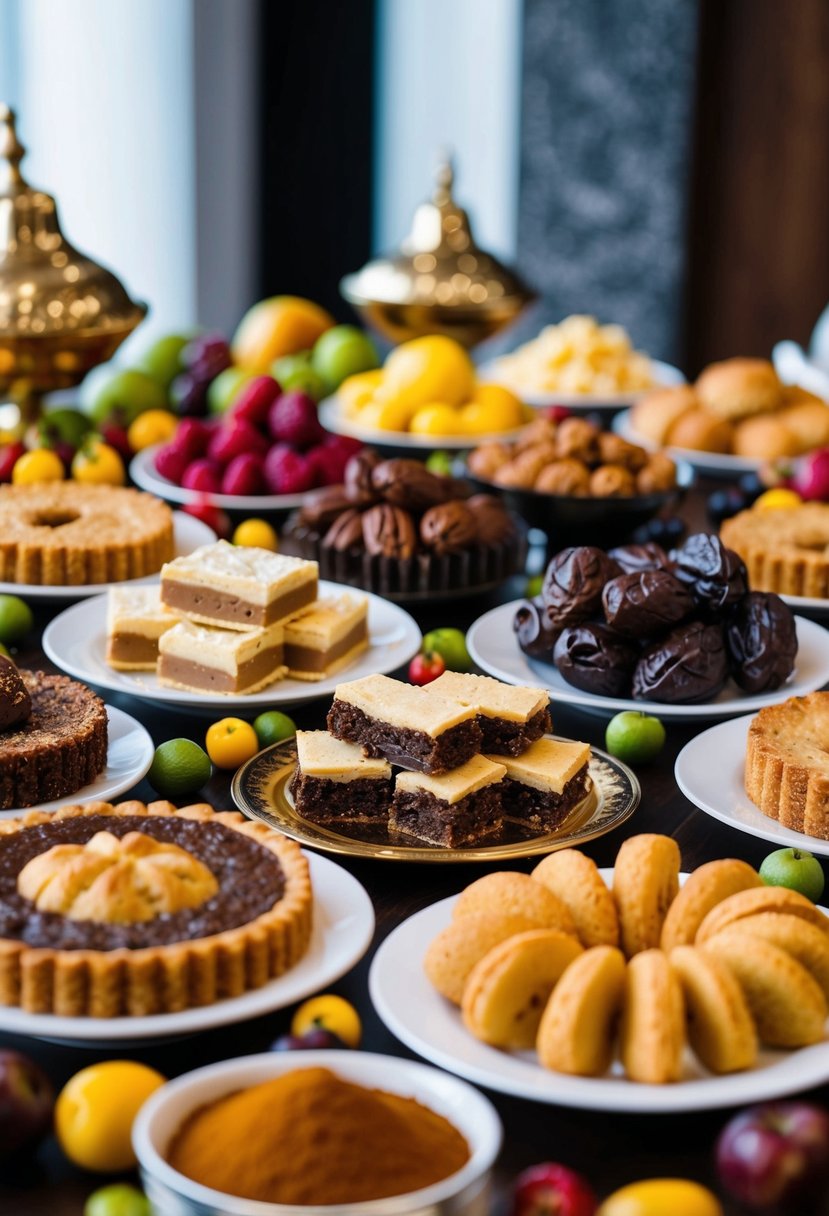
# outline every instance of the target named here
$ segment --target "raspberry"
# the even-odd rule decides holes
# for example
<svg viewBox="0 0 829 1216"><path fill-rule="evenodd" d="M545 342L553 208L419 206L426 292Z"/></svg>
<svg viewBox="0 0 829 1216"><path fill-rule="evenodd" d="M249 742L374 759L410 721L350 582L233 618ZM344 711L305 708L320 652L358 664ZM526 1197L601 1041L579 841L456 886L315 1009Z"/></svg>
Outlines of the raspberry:
<svg viewBox="0 0 829 1216"><path fill-rule="evenodd" d="M180 485L183 476L190 462L187 454L178 447L175 443L171 442L161 447L155 455L154 460L154 465L157 473L176 485Z"/></svg>
<svg viewBox="0 0 829 1216"><path fill-rule="evenodd" d="M200 520L213 530L220 539L229 539L233 525L227 513L215 506L206 498L201 498L195 502L185 505L183 510L187 513Z"/></svg>
<svg viewBox="0 0 829 1216"><path fill-rule="evenodd" d="M176 430L173 442L179 449L185 452L189 459L194 459L205 455L211 438L211 429L203 422L197 418L183 418Z"/></svg>
<svg viewBox="0 0 829 1216"><path fill-rule="evenodd" d="M225 467L233 458L248 452L264 453L268 446L268 442L250 423L238 418L232 418L213 435L208 446L208 456Z"/></svg>
<svg viewBox="0 0 829 1216"><path fill-rule="evenodd" d="M221 493L240 496L257 495L262 492L264 483L264 462L261 456L254 453L243 453L232 460L225 470L221 482Z"/></svg>
<svg viewBox="0 0 829 1216"><path fill-rule="evenodd" d="M279 444L272 448L265 458L265 482L270 492L279 495L302 493L312 488L314 483L314 472L307 458L294 451L285 444Z"/></svg>
<svg viewBox="0 0 829 1216"><path fill-rule="evenodd" d="M292 390L279 396L271 407L268 416L268 426L274 439L282 443L289 443L297 448L304 449L322 441L325 433L318 420L316 404L308 394L297 390Z"/></svg>
<svg viewBox="0 0 829 1216"><path fill-rule="evenodd" d="M270 408L281 393L281 387L272 376L263 375L254 378L242 387L231 408L231 416L242 419L258 427L266 427Z"/></svg>
<svg viewBox="0 0 829 1216"><path fill-rule="evenodd" d="M180 483L186 489L208 493L219 493L222 483L222 467L215 462L206 458L199 458L191 463L186 469Z"/></svg>

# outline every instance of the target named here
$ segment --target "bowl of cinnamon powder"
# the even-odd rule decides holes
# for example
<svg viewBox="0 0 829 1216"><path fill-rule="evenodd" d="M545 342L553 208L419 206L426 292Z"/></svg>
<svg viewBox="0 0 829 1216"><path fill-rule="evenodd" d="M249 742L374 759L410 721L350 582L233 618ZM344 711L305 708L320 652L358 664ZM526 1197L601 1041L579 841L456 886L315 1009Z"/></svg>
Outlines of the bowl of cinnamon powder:
<svg viewBox="0 0 829 1216"><path fill-rule="evenodd" d="M323 1050L249 1056L205 1067L163 1085L141 1109L132 1133L147 1197L160 1216L424 1216L484 1216L489 1206L490 1173L501 1144L501 1123L491 1103L469 1084L424 1064L377 1054Z"/></svg>

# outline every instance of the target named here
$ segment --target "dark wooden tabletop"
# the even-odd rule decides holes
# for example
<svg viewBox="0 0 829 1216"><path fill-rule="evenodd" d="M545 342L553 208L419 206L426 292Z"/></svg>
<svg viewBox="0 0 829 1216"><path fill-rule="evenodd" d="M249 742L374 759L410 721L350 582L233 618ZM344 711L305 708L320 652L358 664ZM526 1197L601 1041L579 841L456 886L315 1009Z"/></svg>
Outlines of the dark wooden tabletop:
<svg viewBox="0 0 829 1216"><path fill-rule="evenodd" d="M717 1189L712 1155L715 1138L731 1112L726 1110L686 1115L639 1116L567 1109L491 1094L505 1127L505 1143L499 1162L499 1178L504 1187L524 1167L543 1160L558 1161L585 1173L601 1196L630 1181L651 1176L678 1176L696 1179ZM675 758L685 743L707 724L667 724L667 744L655 763L639 770L643 798L634 816L622 828L584 847L600 866L610 866L624 837L641 832L667 832L679 842L685 871L718 857L735 856L757 866L774 846L720 824L697 809L678 791L673 774ZM363 1017L365 1050L410 1056L383 1026L368 1000L367 977L373 952L388 933L412 913L459 890L487 869L480 866L405 865L336 857L365 886L375 905L377 929L368 955L332 989L352 1001ZM73 1168L51 1138L30 1158L0 1165L0 1215L5 1216L81 1216L86 1197L106 1180ZM250 1021L158 1046L116 1053L147 1062L170 1077L217 1060L264 1050L289 1026L291 1008ZM57 1087L83 1066L112 1057L114 1052L61 1046L0 1032L0 1046L16 1048L38 1059ZM171 737L188 736L201 743L211 718L171 711L129 698L110 695L109 699L143 722L157 744ZM555 733L603 746L606 720L562 706L553 708ZM424 630L441 625L466 626L496 600L468 602L414 613ZM19 655L20 666L51 667L39 647L40 631L59 608L38 612L38 635ZM304 706L281 706L303 727L321 727L327 704L323 701ZM228 777L219 775L205 788L204 797L220 808L231 807ZM702 520L699 494L685 508L695 523ZM155 796L145 781L132 794L147 801ZM824 1086L810 1096L829 1105L829 1087ZM822 1216L829 1211L829 1198L825 1207L807 1216ZM533 862L515 863L515 868L529 870ZM736 1209L726 1206L729 1216L736 1216Z"/></svg>

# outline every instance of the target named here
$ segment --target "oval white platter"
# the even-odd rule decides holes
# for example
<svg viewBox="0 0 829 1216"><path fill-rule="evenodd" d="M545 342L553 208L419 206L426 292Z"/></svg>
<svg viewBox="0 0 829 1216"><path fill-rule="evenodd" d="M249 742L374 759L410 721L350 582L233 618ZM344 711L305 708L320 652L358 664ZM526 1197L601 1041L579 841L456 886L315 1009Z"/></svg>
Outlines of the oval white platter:
<svg viewBox="0 0 829 1216"><path fill-rule="evenodd" d="M232 495L191 490L177 485L159 474L155 468L154 459L160 445L154 445L136 454L130 465L130 477L140 488L172 503L186 505L205 500L209 501L211 505L227 510L258 514L276 511L285 511L301 506L304 495Z"/></svg>
<svg viewBox="0 0 829 1216"><path fill-rule="evenodd" d="M564 393L553 390L529 390L522 386L516 385L498 372L498 360L493 360L480 366L477 370L478 379L485 382L501 384L522 399L526 404L538 408L554 405L562 405L575 412L587 412L598 409L620 409L631 406L648 392L658 388L669 387L686 383L686 379L682 372L673 365L657 360L651 360L654 371L654 383L651 389L615 394Z"/></svg>
<svg viewBox="0 0 829 1216"><path fill-rule="evenodd" d="M755 472L761 468L765 461L758 459L671 446L667 446L663 450L674 459L686 461L699 472L711 476L735 476L748 472ZM636 431L631 424L631 411L627 410L614 417L612 424L612 430L626 440L649 450L658 450L659 446Z"/></svg>
<svg viewBox="0 0 829 1216"><path fill-rule="evenodd" d="M437 448L452 451L460 451L488 442L510 443L518 439L528 423L519 428L488 434L464 436L423 435L387 430L361 425L357 421L346 418L343 414L340 402L334 395L319 404L319 419L327 431L347 436L378 447L408 448L414 451L433 451Z"/></svg>

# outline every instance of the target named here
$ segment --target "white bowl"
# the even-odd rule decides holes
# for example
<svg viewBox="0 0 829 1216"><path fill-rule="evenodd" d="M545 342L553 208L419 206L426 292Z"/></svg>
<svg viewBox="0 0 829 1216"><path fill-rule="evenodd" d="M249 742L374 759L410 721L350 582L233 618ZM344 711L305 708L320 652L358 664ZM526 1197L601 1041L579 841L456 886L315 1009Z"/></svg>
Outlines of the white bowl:
<svg viewBox="0 0 829 1216"><path fill-rule="evenodd" d="M157 1216L486 1216L490 1205L490 1174L502 1140L501 1122L492 1104L472 1086L434 1068L413 1061L355 1051L305 1050L300 1052L268 1053L233 1059L198 1069L164 1085L143 1105L133 1127L133 1145L139 1161L144 1189ZM467 1140L472 1156L463 1168L439 1183L407 1194L356 1204L294 1207L233 1197L193 1182L171 1167L164 1157L169 1143L187 1117L197 1109L224 1096L297 1069L324 1066L350 1082L412 1097L448 1119Z"/></svg>

